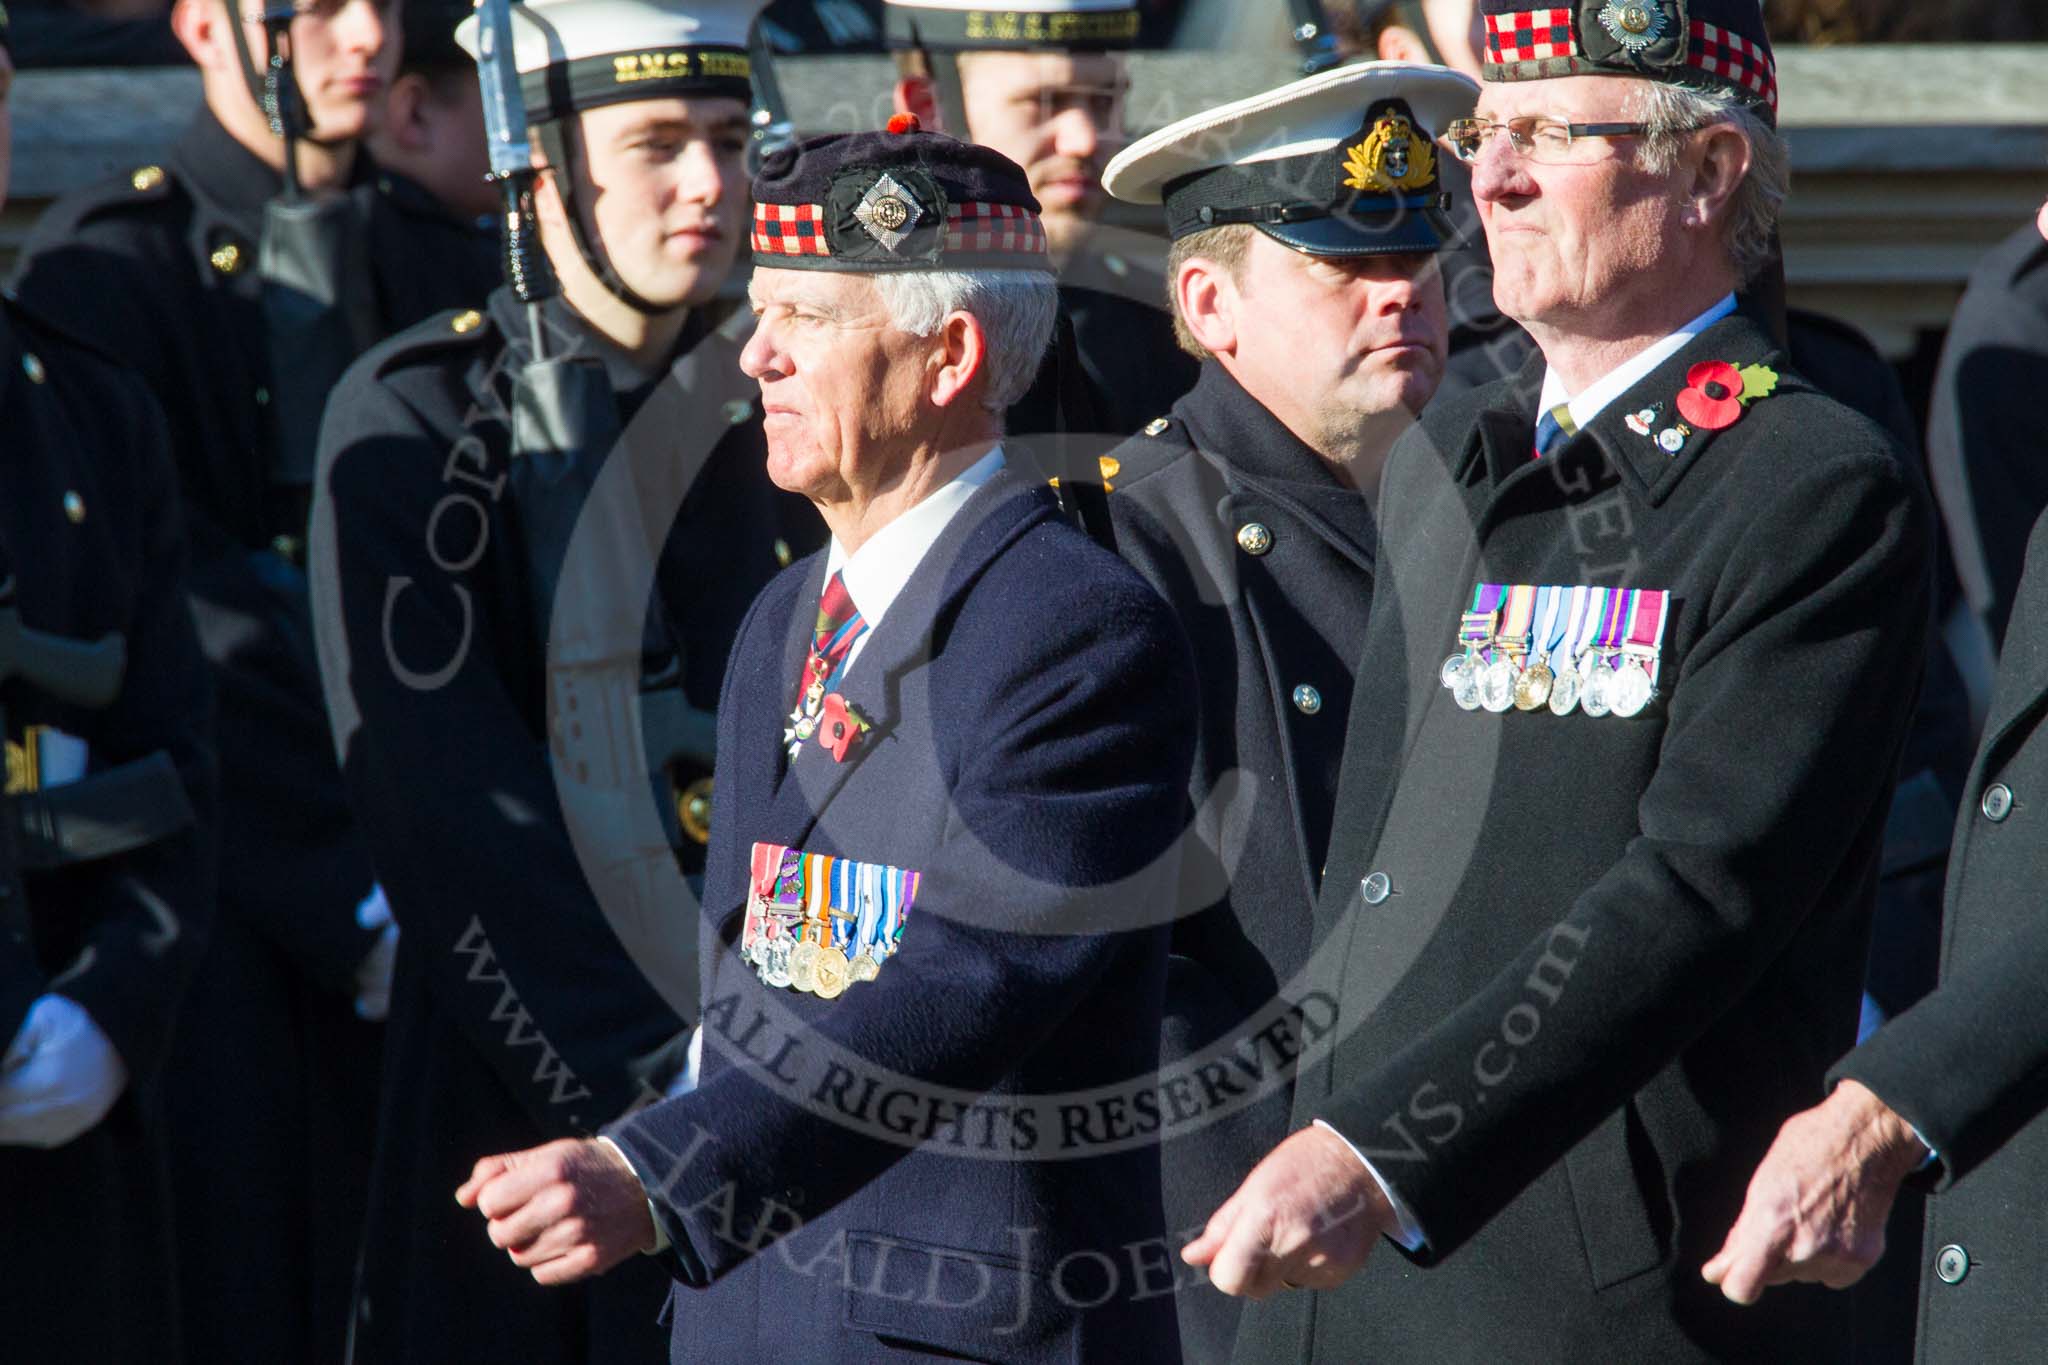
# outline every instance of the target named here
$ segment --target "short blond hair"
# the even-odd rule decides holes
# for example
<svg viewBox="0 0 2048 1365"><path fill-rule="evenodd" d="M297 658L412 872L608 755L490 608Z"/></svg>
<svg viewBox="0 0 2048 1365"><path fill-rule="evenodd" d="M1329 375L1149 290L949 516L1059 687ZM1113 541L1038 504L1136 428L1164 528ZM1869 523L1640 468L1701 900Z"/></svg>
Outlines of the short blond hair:
<svg viewBox="0 0 2048 1365"><path fill-rule="evenodd" d="M1182 267L1190 260L1200 258L1219 268L1235 283L1241 280L1243 267L1255 229L1251 224L1237 223L1207 228L1178 239L1171 244L1166 263L1166 289L1176 342L1182 350L1200 360L1212 359L1211 354L1192 333L1181 314L1177 282Z"/></svg>

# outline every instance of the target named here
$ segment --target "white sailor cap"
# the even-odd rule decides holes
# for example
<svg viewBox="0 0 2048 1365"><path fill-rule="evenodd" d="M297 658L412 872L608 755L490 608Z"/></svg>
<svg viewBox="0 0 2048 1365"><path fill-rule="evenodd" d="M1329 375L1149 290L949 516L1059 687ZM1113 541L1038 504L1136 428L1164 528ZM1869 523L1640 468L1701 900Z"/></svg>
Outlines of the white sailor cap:
<svg viewBox="0 0 2048 1365"><path fill-rule="evenodd" d="M896 49L953 50L1024 49L1111 50L1131 47L1138 35L1141 19L1136 0L1012 0L991 4L981 0L884 0L885 28L889 46Z"/></svg>
<svg viewBox="0 0 2048 1365"><path fill-rule="evenodd" d="M1475 81L1446 67L1400 62L1367 62L1337 68L1179 121L1133 143L1110 162L1102 179L1108 194L1128 202L1165 205L1169 234L1175 238L1230 223L1249 223L1293 249L1324 257L1440 251L1455 235L1446 214L1451 199L1438 180L1435 141L1452 120L1470 114L1480 90Z"/></svg>
<svg viewBox="0 0 2048 1365"><path fill-rule="evenodd" d="M537 124L606 104L663 97L716 95L751 101L748 31L767 0L525 0L511 4L515 56L528 122ZM473 58L478 52L478 18L473 15L456 27L456 40Z"/></svg>

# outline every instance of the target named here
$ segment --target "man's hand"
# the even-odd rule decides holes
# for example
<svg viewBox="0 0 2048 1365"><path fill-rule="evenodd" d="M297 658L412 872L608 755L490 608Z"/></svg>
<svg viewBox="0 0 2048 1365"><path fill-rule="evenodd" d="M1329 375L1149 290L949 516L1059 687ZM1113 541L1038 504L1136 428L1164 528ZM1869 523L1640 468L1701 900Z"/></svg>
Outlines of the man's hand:
<svg viewBox="0 0 2048 1365"><path fill-rule="evenodd" d="M1720 1251L1702 1267L1702 1276L1737 1304L1754 1304L1767 1287L1790 1282L1818 1282L1839 1290L1855 1283L1879 1258L1885 1247L1884 1227L1901 1182L1926 1158L1927 1150L1906 1122L1864 1086L1845 1079L1822 1104L1788 1119L1749 1183L1743 1209Z"/></svg>
<svg viewBox="0 0 2048 1365"><path fill-rule="evenodd" d="M54 1148L70 1142L102 1121L128 1084L128 1073L122 1058L85 1009L67 997L51 993L36 1000L0 1063L0 1143Z"/></svg>
<svg viewBox="0 0 2048 1365"><path fill-rule="evenodd" d="M655 1231L642 1184L621 1155L602 1142L564 1138L533 1149L481 1159L455 1196L459 1205L475 1208L488 1219L488 1238L543 1285L566 1284L602 1273L655 1245Z"/></svg>
<svg viewBox="0 0 2048 1365"><path fill-rule="evenodd" d="M1262 1300L1283 1288L1335 1288L1363 1265L1377 1238L1397 1226L1395 1216L1379 1186L1360 1159L1337 1135L1312 1125L1289 1136L1253 1170L1236 1192L1212 1215L1202 1235L1182 1251L1184 1261L1207 1269L1212 1283L1224 1293Z"/></svg>

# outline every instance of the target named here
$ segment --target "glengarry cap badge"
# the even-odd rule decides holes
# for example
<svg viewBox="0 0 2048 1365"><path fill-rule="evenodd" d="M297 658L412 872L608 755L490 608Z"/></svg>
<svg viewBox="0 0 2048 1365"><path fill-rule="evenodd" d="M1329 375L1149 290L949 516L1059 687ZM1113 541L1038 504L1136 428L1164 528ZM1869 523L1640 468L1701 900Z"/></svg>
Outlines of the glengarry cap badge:
<svg viewBox="0 0 2048 1365"><path fill-rule="evenodd" d="M920 214L908 191L891 176L885 173L868 191L854 208L854 214L869 234L889 251L896 252L920 219Z"/></svg>
<svg viewBox="0 0 2048 1365"><path fill-rule="evenodd" d="M1599 23L1618 44L1632 53L1639 53L1658 41L1663 35L1666 25L1665 14L1653 3L1647 3L1643 0L1610 0L1597 15Z"/></svg>

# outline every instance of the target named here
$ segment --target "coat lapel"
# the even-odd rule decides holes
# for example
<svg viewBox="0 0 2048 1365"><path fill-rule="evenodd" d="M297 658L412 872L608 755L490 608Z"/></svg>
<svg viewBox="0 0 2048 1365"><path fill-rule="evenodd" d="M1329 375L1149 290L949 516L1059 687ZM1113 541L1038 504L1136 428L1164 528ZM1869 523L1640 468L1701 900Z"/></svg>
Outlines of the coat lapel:
<svg viewBox="0 0 2048 1365"><path fill-rule="evenodd" d="M803 745L795 762L787 762L768 814L775 839L793 846L803 842L851 776L892 741L901 714L904 678L931 661L936 650L935 625L947 606L970 589L986 566L1028 528L1056 515L1051 494L1005 470L976 492L952 519L848 669L840 691L848 706L869 722L869 728L839 761L815 739ZM791 689L811 632L807 623L800 639L793 629L789 671ZM795 608L800 617L817 596L815 591ZM822 555L815 586L822 591Z"/></svg>

